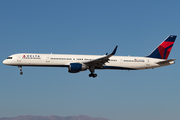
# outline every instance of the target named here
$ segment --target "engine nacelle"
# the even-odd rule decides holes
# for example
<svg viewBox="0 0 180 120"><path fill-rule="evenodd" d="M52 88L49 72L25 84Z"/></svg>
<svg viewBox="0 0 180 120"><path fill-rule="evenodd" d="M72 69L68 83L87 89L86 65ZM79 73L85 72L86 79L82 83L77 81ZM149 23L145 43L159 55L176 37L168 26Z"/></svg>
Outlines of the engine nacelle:
<svg viewBox="0 0 180 120"><path fill-rule="evenodd" d="M84 65L80 63L70 63L70 65L68 69L68 72L73 73L78 73L78 72L87 70L87 66Z"/></svg>

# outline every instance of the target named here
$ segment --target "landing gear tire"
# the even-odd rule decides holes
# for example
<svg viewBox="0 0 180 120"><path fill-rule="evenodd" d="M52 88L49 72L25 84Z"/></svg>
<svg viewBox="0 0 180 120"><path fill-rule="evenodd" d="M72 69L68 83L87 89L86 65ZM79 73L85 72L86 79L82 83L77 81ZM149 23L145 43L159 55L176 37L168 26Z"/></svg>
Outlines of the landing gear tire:
<svg viewBox="0 0 180 120"><path fill-rule="evenodd" d="M23 75L23 72L20 72L20 75Z"/></svg>
<svg viewBox="0 0 180 120"><path fill-rule="evenodd" d="M93 77L93 78L97 77L97 74L91 74L93 73L89 74L89 77Z"/></svg>
<svg viewBox="0 0 180 120"><path fill-rule="evenodd" d="M97 77L97 74L93 74L93 78Z"/></svg>
<svg viewBox="0 0 180 120"><path fill-rule="evenodd" d="M89 74L89 77L92 77L92 74Z"/></svg>

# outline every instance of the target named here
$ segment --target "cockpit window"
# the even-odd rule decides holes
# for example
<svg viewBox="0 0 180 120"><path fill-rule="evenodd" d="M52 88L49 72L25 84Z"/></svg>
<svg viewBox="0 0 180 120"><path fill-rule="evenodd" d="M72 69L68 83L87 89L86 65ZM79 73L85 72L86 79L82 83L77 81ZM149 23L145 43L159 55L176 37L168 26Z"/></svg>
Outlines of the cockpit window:
<svg viewBox="0 0 180 120"><path fill-rule="evenodd" d="M8 57L7 59L12 59L12 57Z"/></svg>

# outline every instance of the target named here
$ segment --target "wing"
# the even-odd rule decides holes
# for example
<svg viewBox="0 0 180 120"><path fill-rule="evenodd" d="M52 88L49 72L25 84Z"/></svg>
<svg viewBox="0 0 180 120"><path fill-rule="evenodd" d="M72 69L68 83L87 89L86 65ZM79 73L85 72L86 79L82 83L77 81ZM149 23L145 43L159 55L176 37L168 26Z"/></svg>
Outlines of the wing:
<svg viewBox="0 0 180 120"><path fill-rule="evenodd" d="M109 58L115 54L118 46L116 46L111 54L107 55L103 57L99 58L86 62L83 63L86 64L88 66L101 67L107 62L109 61Z"/></svg>

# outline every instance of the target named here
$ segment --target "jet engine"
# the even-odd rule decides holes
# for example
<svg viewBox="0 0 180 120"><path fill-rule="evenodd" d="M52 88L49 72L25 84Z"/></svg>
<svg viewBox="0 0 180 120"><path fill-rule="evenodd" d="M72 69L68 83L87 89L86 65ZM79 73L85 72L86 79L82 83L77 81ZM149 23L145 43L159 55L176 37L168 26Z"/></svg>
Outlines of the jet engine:
<svg viewBox="0 0 180 120"><path fill-rule="evenodd" d="M68 69L68 72L73 73L78 73L78 72L87 70L87 66L80 63L70 63L70 65Z"/></svg>

